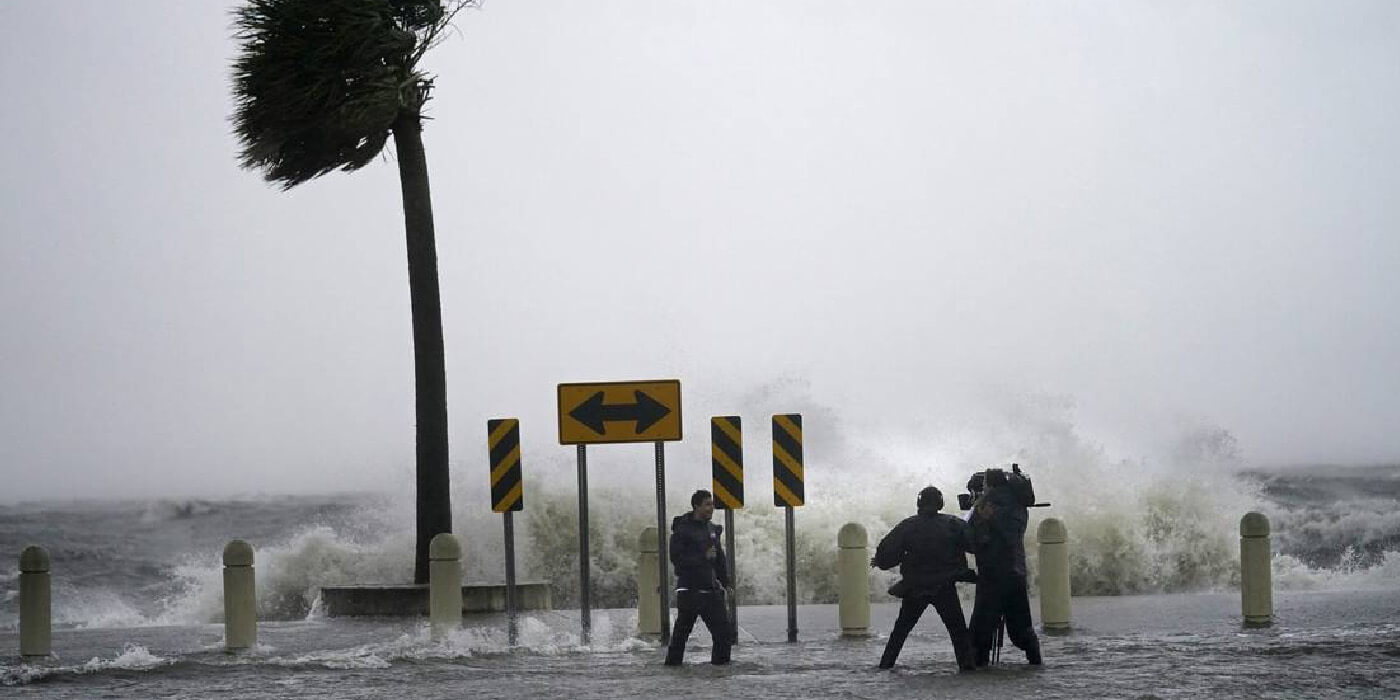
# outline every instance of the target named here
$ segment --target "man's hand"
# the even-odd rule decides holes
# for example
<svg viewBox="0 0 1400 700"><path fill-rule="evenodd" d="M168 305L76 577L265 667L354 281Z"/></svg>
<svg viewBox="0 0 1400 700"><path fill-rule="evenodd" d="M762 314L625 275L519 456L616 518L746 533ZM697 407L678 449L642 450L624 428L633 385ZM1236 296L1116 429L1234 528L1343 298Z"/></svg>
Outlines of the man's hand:
<svg viewBox="0 0 1400 700"><path fill-rule="evenodd" d="M873 567L878 567L875 557L871 557L869 561L870 566Z"/></svg>

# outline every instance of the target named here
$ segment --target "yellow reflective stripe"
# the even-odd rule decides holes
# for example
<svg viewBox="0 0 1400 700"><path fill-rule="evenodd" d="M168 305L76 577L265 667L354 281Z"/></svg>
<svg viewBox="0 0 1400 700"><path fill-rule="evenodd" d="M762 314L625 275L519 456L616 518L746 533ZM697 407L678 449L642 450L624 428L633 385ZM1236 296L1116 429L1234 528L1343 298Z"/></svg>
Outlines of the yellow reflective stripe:
<svg viewBox="0 0 1400 700"><path fill-rule="evenodd" d="M520 499L523 489L523 482L518 482L502 499L501 503L496 505L493 510L497 512L502 512L507 511Z"/></svg>
<svg viewBox="0 0 1400 700"><path fill-rule="evenodd" d="M494 487L510 468L516 464L520 458L520 448L518 444L502 461L502 463L492 470L490 478L490 484Z"/></svg>
<svg viewBox="0 0 1400 700"><path fill-rule="evenodd" d="M803 467L796 459L789 455L780 446L774 445L774 456L791 472L800 480L804 480L804 471Z"/></svg>
<svg viewBox="0 0 1400 700"><path fill-rule="evenodd" d="M712 446L712 453L713 459L718 463L737 480L741 483L743 482L742 470L722 449L717 446Z"/></svg>
<svg viewBox="0 0 1400 700"><path fill-rule="evenodd" d="M787 415L776 415L773 420L799 444L802 442L802 433L801 428L794 423Z"/></svg>
<svg viewBox="0 0 1400 700"><path fill-rule="evenodd" d="M776 479L774 481L774 489L782 501L789 505L802 505L802 500L798 498L784 485Z"/></svg>
<svg viewBox="0 0 1400 700"><path fill-rule="evenodd" d="M714 495L726 508L736 508L741 507L737 499L733 496L717 482L713 483Z"/></svg>
<svg viewBox="0 0 1400 700"><path fill-rule="evenodd" d="M711 424L718 426L722 432L726 435L737 445L742 446L742 441L740 430L733 426L730 421L723 419L714 419Z"/></svg>
<svg viewBox="0 0 1400 700"><path fill-rule="evenodd" d="M518 420L512 419L504 419L497 425L495 430L489 435L488 442L489 448L494 448L505 435L514 427L518 424Z"/></svg>

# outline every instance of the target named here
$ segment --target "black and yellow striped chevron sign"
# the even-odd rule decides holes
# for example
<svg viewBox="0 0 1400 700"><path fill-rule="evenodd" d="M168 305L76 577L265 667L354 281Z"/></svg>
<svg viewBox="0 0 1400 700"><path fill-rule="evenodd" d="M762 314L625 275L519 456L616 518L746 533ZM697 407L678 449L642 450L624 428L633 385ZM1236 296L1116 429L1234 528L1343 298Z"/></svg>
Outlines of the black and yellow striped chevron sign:
<svg viewBox="0 0 1400 700"><path fill-rule="evenodd" d="M800 414L777 414L772 417L774 505L781 507L794 507L804 505L804 480L802 418Z"/></svg>
<svg viewBox="0 0 1400 700"><path fill-rule="evenodd" d="M712 452L712 488L716 508L724 510L735 510L744 508L744 486L742 440L742 425L740 416L719 416L711 418Z"/></svg>
<svg viewBox="0 0 1400 700"><path fill-rule="evenodd" d="M490 419L488 423L488 445L490 461L490 475L492 510L499 513L523 510L523 486L519 426L519 419Z"/></svg>

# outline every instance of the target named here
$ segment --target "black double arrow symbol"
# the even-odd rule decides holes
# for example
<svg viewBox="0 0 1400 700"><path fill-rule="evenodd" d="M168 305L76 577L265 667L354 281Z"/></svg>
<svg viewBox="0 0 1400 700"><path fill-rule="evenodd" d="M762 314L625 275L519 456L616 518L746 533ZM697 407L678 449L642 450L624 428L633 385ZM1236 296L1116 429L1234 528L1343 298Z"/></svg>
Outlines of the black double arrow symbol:
<svg viewBox="0 0 1400 700"><path fill-rule="evenodd" d="M670 413L670 408L652 398L639 389L634 392L635 403L625 404L604 404L604 391L598 391L569 412L569 416L581 423L600 436L606 435L606 422L635 421L635 433L639 434L644 432Z"/></svg>

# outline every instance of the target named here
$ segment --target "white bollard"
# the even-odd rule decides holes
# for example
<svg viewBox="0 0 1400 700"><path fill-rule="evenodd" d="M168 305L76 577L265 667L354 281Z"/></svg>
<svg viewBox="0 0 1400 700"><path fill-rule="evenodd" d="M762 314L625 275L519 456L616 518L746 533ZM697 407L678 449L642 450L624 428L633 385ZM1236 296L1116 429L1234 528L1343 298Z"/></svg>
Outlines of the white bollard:
<svg viewBox="0 0 1400 700"><path fill-rule="evenodd" d="M450 533L440 533L432 538L429 547L429 613L432 638L440 639L461 626L463 607L461 561L462 550L458 539Z"/></svg>
<svg viewBox="0 0 1400 700"><path fill-rule="evenodd" d="M1071 597L1067 539L1067 530L1062 521L1056 518L1048 518L1041 522L1037 529L1039 594L1042 626L1047 633L1070 630L1071 610Z"/></svg>
<svg viewBox="0 0 1400 700"><path fill-rule="evenodd" d="M1273 619L1271 572L1272 557L1270 539L1270 524L1266 516L1257 512L1248 512L1240 521L1241 543L1240 547L1242 612L1245 627L1260 627L1272 625Z"/></svg>
<svg viewBox="0 0 1400 700"><path fill-rule="evenodd" d="M638 597L637 608L638 627L637 633L640 638L656 639L661 635L659 570L657 528L649 527L644 529L638 537L637 584Z"/></svg>
<svg viewBox="0 0 1400 700"><path fill-rule="evenodd" d="M27 546L20 554L20 653L22 657L31 658L49 657L51 651L51 636L52 622L50 557L41 546Z"/></svg>
<svg viewBox="0 0 1400 700"><path fill-rule="evenodd" d="M257 637L257 611L253 548L243 540L236 539L229 542L223 552L224 578L225 647L228 652L242 651L255 647Z"/></svg>
<svg viewBox="0 0 1400 700"><path fill-rule="evenodd" d="M838 531L838 615L843 637L864 637L870 634L869 538L866 529L857 523L847 523Z"/></svg>

